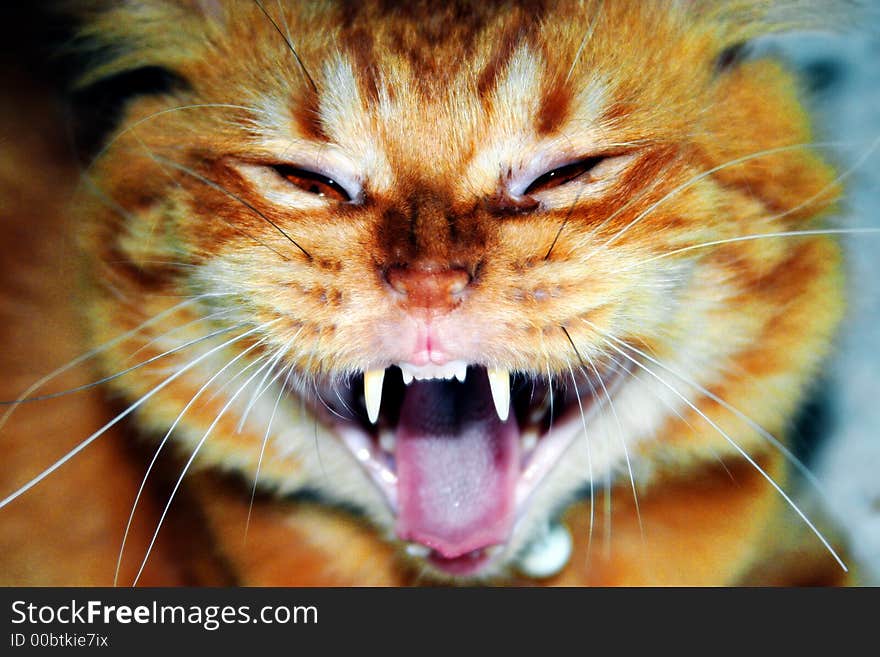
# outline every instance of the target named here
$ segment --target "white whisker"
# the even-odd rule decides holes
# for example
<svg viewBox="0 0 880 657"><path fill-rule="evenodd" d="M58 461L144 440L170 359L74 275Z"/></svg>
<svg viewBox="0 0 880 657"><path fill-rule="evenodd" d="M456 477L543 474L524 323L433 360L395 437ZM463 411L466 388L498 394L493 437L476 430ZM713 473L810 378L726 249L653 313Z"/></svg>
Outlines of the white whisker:
<svg viewBox="0 0 880 657"><path fill-rule="evenodd" d="M268 360L249 377L229 399L217 415L194 448L171 492L168 500L161 514L138 571L131 586L136 586L142 574L174 498L185 476L205 442L221 419L243 390L268 366L270 361Z"/></svg>
<svg viewBox="0 0 880 657"><path fill-rule="evenodd" d="M160 454L173 432L188 410L208 387L229 367L265 342L266 338L263 338L241 352L234 357L212 376L207 381L192 397L177 416L168 429L154 452L152 459L148 466L132 505L123 535L119 551L114 578L114 586L117 585L123 554L135 513L149 477L157 461Z"/></svg>
<svg viewBox="0 0 880 657"><path fill-rule="evenodd" d="M588 533L587 560L589 561L592 548L592 544L595 514L595 498L591 443L589 437L582 402L579 395L575 394L580 412L581 422L585 439L585 444L587 448L588 473L589 479L590 505L589 528ZM568 365L571 377L573 386L577 389L576 381L574 373L570 365Z"/></svg>
<svg viewBox="0 0 880 657"><path fill-rule="evenodd" d="M242 323L214 331L206 335L196 338L132 366L92 382L57 392L13 401L7 403L17 404L51 400L93 388L121 377L133 371L140 369L157 361L213 338L230 332L242 327ZM1 405L8 402L0 402Z"/></svg>
<svg viewBox="0 0 880 657"><path fill-rule="evenodd" d="M257 331L262 330L279 320L273 321L254 328L213 348L190 362L174 374L167 378L96 431L70 451L17 490L0 500L0 510L26 492L50 475L93 442L110 428L129 415L154 395L197 364L217 351Z"/></svg>
<svg viewBox="0 0 880 657"><path fill-rule="evenodd" d="M619 442L623 450L626 466L630 481L634 504L642 541L645 541L644 530L631 461L627 444L623 436L623 431L622 426L611 396L604 381L589 354L586 354L587 361L600 384L615 421ZM590 382L590 386L596 396L594 386Z"/></svg>
<svg viewBox="0 0 880 657"><path fill-rule="evenodd" d="M776 482L745 450L694 404L672 386L643 364L617 347L609 340L605 340L606 344L647 373L667 388L700 416L714 429L763 477L784 500L788 505L801 519L820 541L844 572L848 572L846 565L824 536L786 492Z"/></svg>
<svg viewBox="0 0 880 657"><path fill-rule="evenodd" d="M648 263L682 253L725 244L743 242L761 239L795 237L805 237L826 235L873 234L880 233L880 228L842 228L840 229L812 229L772 232L746 235L730 238L715 240L679 248L644 259L632 266L621 270L625 271L642 266Z"/></svg>
<svg viewBox="0 0 880 657"><path fill-rule="evenodd" d="M83 178L87 177L89 171L98 160L109 151L117 141L127 134L133 131L145 123L167 114L184 110L196 109L219 108L235 109L247 111L253 113L260 113L260 109L247 106L223 103L201 103L195 104L178 106L157 111L143 118L138 120L117 134L92 158L92 162L82 172Z"/></svg>
<svg viewBox="0 0 880 657"><path fill-rule="evenodd" d="M704 179L726 168L771 155L786 152L808 148L816 148L837 146L841 144L831 142L825 143L806 143L784 146L760 151L731 160L704 171L690 178L686 181L678 185L639 214L604 243L596 247L584 257L584 261L589 260L594 254L610 245L665 202Z"/></svg>
<svg viewBox="0 0 880 657"><path fill-rule="evenodd" d="M104 352L171 314L187 306L195 303L207 297L220 296L215 294L204 294L193 298L189 298L147 320L138 326L118 336L103 344L88 351L42 377L28 387L17 399L10 402L0 402L0 404L11 403L12 405L0 418L0 430L5 425L11 415L21 403L28 399L31 394L53 379L82 363Z"/></svg>
<svg viewBox="0 0 880 657"><path fill-rule="evenodd" d="M255 473L244 533L243 542L247 542L249 527L260 473L265 451L268 441L274 419L284 393L287 389L290 377L294 370L293 364L288 366L286 376L279 389L272 412L269 418L262 443Z"/></svg>
<svg viewBox="0 0 880 657"><path fill-rule="evenodd" d="M278 376L275 376L267 385L266 382L283 356L287 353L295 338L295 336L277 350L275 354L271 357L270 365L263 378L257 386L240 418L236 428L236 433L241 433L249 415L254 406L265 391L270 386L277 380Z"/></svg>
<svg viewBox="0 0 880 657"><path fill-rule="evenodd" d="M779 440L763 427L737 408L699 384L677 372L641 350L612 336L603 333L604 337L612 340L618 344L636 353L697 390L717 403L735 415L764 438L768 442L783 454L789 462L816 490L821 495L825 495L823 487L819 481L800 460ZM598 328L593 325L593 329L598 331Z"/></svg>
<svg viewBox="0 0 880 657"><path fill-rule="evenodd" d="M139 347L127 356L126 360L131 360L140 353L162 340L175 333L191 328L196 325L205 322L209 322L220 317L224 317L232 313L233 309L222 309L203 316L179 326L174 327L163 333L154 337Z"/></svg>

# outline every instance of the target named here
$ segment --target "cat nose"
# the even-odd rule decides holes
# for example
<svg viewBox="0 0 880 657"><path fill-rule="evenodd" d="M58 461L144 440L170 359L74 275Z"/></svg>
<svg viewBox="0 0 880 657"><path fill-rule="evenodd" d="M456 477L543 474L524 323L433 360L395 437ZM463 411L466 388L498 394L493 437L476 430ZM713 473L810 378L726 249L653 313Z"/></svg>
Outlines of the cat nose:
<svg viewBox="0 0 880 657"><path fill-rule="evenodd" d="M389 267L385 272L386 282L402 297L401 301L411 309L424 310L442 314L449 312L460 303L463 293L471 282L472 278L466 268L441 265L431 262L414 265L397 265Z"/></svg>

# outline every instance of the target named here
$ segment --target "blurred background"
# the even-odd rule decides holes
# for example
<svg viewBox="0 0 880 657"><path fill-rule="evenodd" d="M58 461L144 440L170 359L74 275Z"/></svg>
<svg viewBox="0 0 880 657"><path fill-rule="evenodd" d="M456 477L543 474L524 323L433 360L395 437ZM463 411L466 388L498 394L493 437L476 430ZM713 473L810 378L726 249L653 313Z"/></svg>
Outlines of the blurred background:
<svg viewBox="0 0 880 657"><path fill-rule="evenodd" d="M815 455L811 467L825 487L828 507L843 524L852 541L854 551L865 566L865 581L880 586L880 233L850 234L842 238L848 257L849 310L826 378L831 411L824 421L830 433ZM844 35L810 34L774 38L760 44L760 48L780 55L802 73L806 94L817 122L817 139L836 143L832 150L842 172L851 171L845 183L847 194L843 211L836 224L843 228L880 228L880 18L880 12L866 12L856 20L857 29Z"/></svg>

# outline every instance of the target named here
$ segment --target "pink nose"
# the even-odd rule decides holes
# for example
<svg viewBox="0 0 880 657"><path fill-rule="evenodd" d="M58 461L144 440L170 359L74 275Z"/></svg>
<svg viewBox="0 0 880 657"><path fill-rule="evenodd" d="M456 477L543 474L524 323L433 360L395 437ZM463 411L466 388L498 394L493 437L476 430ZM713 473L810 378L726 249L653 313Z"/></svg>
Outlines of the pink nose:
<svg viewBox="0 0 880 657"><path fill-rule="evenodd" d="M433 263L425 263L417 265L398 265L390 267L385 274L386 279L391 287L403 297L402 302L412 310L427 310L440 314L449 313L461 300L461 295L471 282L471 277L465 269L457 267L440 266Z"/></svg>

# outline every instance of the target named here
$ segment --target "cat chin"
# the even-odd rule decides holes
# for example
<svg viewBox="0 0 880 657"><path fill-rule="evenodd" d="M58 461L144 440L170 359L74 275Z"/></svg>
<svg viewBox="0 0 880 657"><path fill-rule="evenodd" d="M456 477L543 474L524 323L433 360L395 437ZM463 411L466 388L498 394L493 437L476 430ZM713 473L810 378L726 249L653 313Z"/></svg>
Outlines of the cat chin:
<svg viewBox="0 0 880 657"><path fill-rule="evenodd" d="M509 379L509 410L502 420L490 369L475 364L427 374L392 366L383 371L381 409L368 410L368 375L360 373L318 381L294 375L256 395L243 388L238 394L248 450L236 439L227 446L223 431L205 441L203 432L180 431L174 438L200 453L201 462L240 472L282 495L312 490L332 505L359 509L398 550L402 558L433 579L458 582L503 580L512 576L549 577L566 565L572 540L558 520L569 505L630 477L633 489L647 482L646 467L637 456L638 443L654 438L662 425L686 403L667 385L642 371L643 364L634 359L611 360L604 370L581 368L594 375L545 377L515 370ZM507 488L491 484L488 490L510 495L496 507L479 499L486 495L485 478L494 474L493 466L471 466L474 452L455 453L453 443L468 443L478 449L492 447L516 458L515 481ZM453 530L431 535L431 530L446 520L443 507L470 504L477 520L460 521L453 515ZM418 441L439 445L440 463L435 456L401 456L401 445ZM685 362L698 362L696 341L675 347L675 368L686 372ZM468 472L438 480L419 471L448 465ZM434 486L431 510L413 509L413 499L427 486ZM408 502L400 465L404 459L422 480L410 485ZM453 496L435 490L444 486L467 486L475 479L480 489ZM205 362L205 371L220 371L223 359ZM231 384L235 374L215 382L221 388ZM494 438L464 436L468 432L493 434ZM263 388L261 377L254 373L255 391Z"/></svg>

